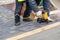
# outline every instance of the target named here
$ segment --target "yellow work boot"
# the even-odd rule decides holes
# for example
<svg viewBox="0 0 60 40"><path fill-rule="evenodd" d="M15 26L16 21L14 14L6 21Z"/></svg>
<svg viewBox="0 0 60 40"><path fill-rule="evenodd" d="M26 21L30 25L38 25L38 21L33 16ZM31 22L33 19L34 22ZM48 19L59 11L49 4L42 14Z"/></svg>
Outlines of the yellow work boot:
<svg viewBox="0 0 60 40"><path fill-rule="evenodd" d="M48 16L48 12L42 12L42 18L38 18L37 21L37 22L42 23L47 22L45 23L52 22L54 21L49 17Z"/></svg>
<svg viewBox="0 0 60 40"><path fill-rule="evenodd" d="M42 12L42 16L43 20L50 22L51 22L55 21L48 16L48 12Z"/></svg>
<svg viewBox="0 0 60 40"><path fill-rule="evenodd" d="M44 20L48 20L48 12L42 12L42 17Z"/></svg>

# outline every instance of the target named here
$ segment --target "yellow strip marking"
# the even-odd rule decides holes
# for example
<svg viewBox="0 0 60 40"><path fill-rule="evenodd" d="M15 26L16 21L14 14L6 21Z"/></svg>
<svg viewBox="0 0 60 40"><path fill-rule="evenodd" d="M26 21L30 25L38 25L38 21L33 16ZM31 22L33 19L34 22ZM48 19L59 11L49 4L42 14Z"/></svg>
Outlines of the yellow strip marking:
<svg viewBox="0 0 60 40"><path fill-rule="evenodd" d="M60 22L56 22L56 23L51 24L43 27L41 28L36 29L25 33L18 35L17 36L6 39L7 40L15 40L22 39L22 38L30 36L35 34L38 33L42 32L49 29L56 27L60 25Z"/></svg>

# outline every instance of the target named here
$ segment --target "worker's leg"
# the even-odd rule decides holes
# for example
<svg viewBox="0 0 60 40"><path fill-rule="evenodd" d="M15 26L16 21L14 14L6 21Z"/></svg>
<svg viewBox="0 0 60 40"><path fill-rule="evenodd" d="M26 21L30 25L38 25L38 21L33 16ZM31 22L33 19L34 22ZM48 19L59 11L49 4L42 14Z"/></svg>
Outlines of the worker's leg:
<svg viewBox="0 0 60 40"><path fill-rule="evenodd" d="M49 17L50 5L50 1L48 0L43 0L43 6L44 10L42 12L42 18L38 18L37 21L37 22L41 23L42 22L51 22L55 20L53 20Z"/></svg>
<svg viewBox="0 0 60 40"><path fill-rule="evenodd" d="M38 7L35 0L26 0L26 10L24 14L24 18L26 19L22 19L26 21L30 21L32 20L27 17L29 17L32 10L36 13L38 14L38 17L41 13L42 12L38 10Z"/></svg>
<svg viewBox="0 0 60 40"><path fill-rule="evenodd" d="M18 0L16 0L16 4L15 15L15 24L18 25L20 24L20 12L22 8L23 2L19 3Z"/></svg>
<svg viewBox="0 0 60 40"><path fill-rule="evenodd" d="M35 0L26 0L26 3L27 1L29 5L32 10L36 13L37 13L38 16L41 15L41 11L38 10L38 8L37 4Z"/></svg>
<svg viewBox="0 0 60 40"><path fill-rule="evenodd" d="M50 0L43 0L43 3L44 11L48 12L48 16L49 15L50 7Z"/></svg>
<svg viewBox="0 0 60 40"><path fill-rule="evenodd" d="M49 15L50 7L50 0L43 0L43 7L44 9L42 15L43 19L47 20L48 18L49 21L53 21L54 20L50 19Z"/></svg>

